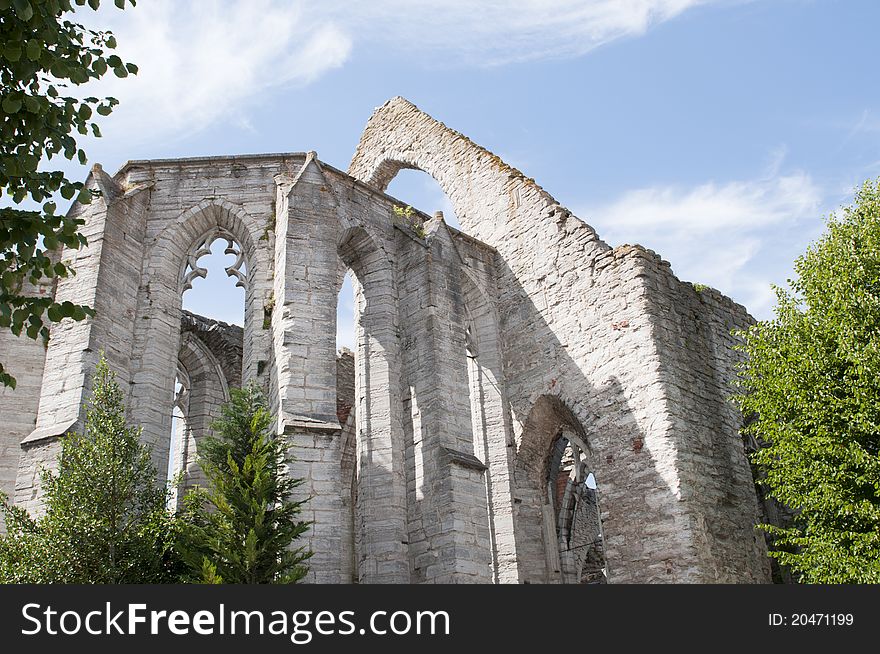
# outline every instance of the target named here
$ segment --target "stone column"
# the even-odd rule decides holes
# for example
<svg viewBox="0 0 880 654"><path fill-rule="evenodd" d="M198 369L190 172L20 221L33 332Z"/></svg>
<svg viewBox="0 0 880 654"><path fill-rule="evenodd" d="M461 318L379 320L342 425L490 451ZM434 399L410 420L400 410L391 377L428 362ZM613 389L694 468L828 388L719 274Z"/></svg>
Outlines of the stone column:
<svg viewBox="0 0 880 654"><path fill-rule="evenodd" d="M278 395L279 433L290 442L295 460L289 467L290 475L306 480L299 490L303 499L308 498L302 517L314 523L305 538L314 555L310 560L309 580L321 583L339 583L341 574L342 498L338 491L338 452L340 448L341 430L336 414L335 314L336 300L336 238L338 230L331 194L321 190L327 184L313 155L308 157L296 178L277 177L274 306L272 313L272 326Z"/></svg>
<svg viewBox="0 0 880 654"><path fill-rule="evenodd" d="M427 248L410 245L403 264L406 268L401 298L407 362L405 376L409 387L414 477L409 496L414 507L409 518L414 580L427 583L486 583L492 580L484 463L475 456L466 353L466 325L460 275L460 261L445 226L434 224Z"/></svg>
<svg viewBox="0 0 880 654"><path fill-rule="evenodd" d="M335 357L337 282L340 237L350 245L347 263L354 269L366 300L359 338L357 390L359 485L358 502L361 507L359 580L363 583L408 583L399 410L391 393L397 357L394 294L390 266L380 267L377 259L365 260L362 246L372 242L361 229L364 240L355 246L341 232L338 215L340 205L313 152L309 154L300 172L292 179L278 176L274 305L272 323L278 392L279 432L289 437L296 460L290 474L307 480L300 491L310 498L305 507L305 517L315 522L307 537L314 555L310 562L310 579L319 582L341 582L344 567L342 542L347 508L342 498L341 461L341 430L336 413L336 361Z"/></svg>
<svg viewBox="0 0 880 654"><path fill-rule="evenodd" d="M388 261L380 262L375 253L365 256L354 266L355 276L353 282L357 306L356 409L358 460L358 524L360 548L358 570L361 583L410 583L406 521L406 498L402 415L403 409L399 393L400 363L396 292L393 269Z"/></svg>

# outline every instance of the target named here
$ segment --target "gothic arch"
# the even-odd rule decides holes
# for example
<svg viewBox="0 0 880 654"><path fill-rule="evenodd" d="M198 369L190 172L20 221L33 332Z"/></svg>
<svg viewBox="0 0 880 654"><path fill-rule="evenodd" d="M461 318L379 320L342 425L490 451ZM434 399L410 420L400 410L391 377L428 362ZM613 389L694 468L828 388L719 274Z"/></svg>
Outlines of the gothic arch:
<svg viewBox="0 0 880 654"><path fill-rule="evenodd" d="M343 504L356 501L352 518L352 573L364 579L371 573L366 563L374 539L390 540L393 545L383 544L383 555L400 579L408 579L404 450L399 392L398 321L394 265L363 226L345 228L337 240L337 252L343 266L351 269L355 300L355 404L344 427L341 448L342 470L356 487L342 483ZM378 519L389 524L385 534L370 531L368 521ZM356 462L344 449L353 437L356 445ZM387 420L374 424L373 416L387 416ZM373 496L381 488L382 499Z"/></svg>
<svg viewBox="0 0 880 654"><path fill-rule="evenodd" d="M266 279L271 266L267 248L256 248L263 231L257 221L240 207L228 201L214 198L205 200L183 212L177 219L166 226L157 237L148 258L156 265L155 272L162 276L176 273L180 294L185 290L185 270L191 249L201 244L207 235L216 232L217 238L231 237L239 243L248 266L248 279L255 284L261 278Z"/></svg>
<svg viewBox="0 0 880 654"><path fill-rule="evenodd" d="M344 266L352 270L357 277L365 279L367 275L375 274L383 270L391 270L391 261L365 228L361 226L353 226L344 229L341 233L337 242L339 256Z"/></svg>
<svg viewBox="0 0 880 654"><path fill-rule="evenodd" d="M544 394L535 401L524 424L517 452L514 471L515 523L516 543L520 566L520 581L527 583L558 583L564 581L563 564L559 557L560 546L557 540L558 509L548 496L548 486L556 481L553 466L558 466L567 442L574 444L576 450L583 452L588 463L586 467L595 472L597 479L603 479L601 458L580 419L570 405L557 395ZM562 495L559 500L570 499Z"/></svg>
<svg viewBox="0 0 880 654"><path fill-rule="evenodd" d="M448 197L461 224L467 233L497 248L500 235L509 233L508 222L525 219L529 227L555 232L558 224L568 219L571 214L535 182L491 152L423 112L406 99L398 96L389 100L374 111L365 128L348 169L350 175L384 192L400 170L405 168L421 170L435 179ZM596 237L594 230L580 221L575 221L574 229L585 230L585 237L605 250L610 248Z"/></svg>
<svg viewBox="0 0 880 654"><path fill-rule="evenodd" d="M185 473L180 486L187 488L203 482L204 476L197 463L199 441L211 432L211 424L219 417L222 405L229 400L229 385L220 363L204 342L192 332L184 332L181 337L181 343L179 355L179 367L185 371L188 383L188 400L184 412L186 430L177 450L180 454L177 464L178 469Z"/></svg>
<svg viewBox="0 0 880 654"><path fill-rule="evenodd" d="M133 356L132 418L144 427L143 438L153 449L154 464L160 470L169 457L168 435L171 431L171 414L169 410L174 394L174 379L181 343L182 294L193 277L186 264L194 261L207 240L215 236L236 242L246 266L247 278L229 272L245 285L245 340L243 344L242 379L254 378L259 372L256 353L268 349L270 333L262 329L263 305L271 294L271 254L268 247L258 247L262 233L258 221L239 206L218 197L199 202L163 225L146 253L139 302L139 318L135 323Z"/></svg>

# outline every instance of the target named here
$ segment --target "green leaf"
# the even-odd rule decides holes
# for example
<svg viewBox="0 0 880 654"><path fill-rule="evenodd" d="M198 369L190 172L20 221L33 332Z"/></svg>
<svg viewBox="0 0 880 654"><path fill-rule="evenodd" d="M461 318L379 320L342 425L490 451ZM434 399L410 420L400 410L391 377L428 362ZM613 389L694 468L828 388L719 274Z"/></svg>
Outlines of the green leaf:
<svg viewBox="0 0 880 654"><path fill-rule="evenodd" d="M20 60L21 56L21 45L17 42L9 42L4 45L3 54L6 59L11 62L16 62Z"/></svg>
<svg viewBox="0 0 880 654"><path fill-rule="evenodd" d="M63 79L67 77L68 73L68 66L64 61L59 59L55 59L49 69L50 73L55 77L59 79Z"/></svg>
<svg viewBox="0 0 880 654"><path fill-rule="evenodd" d="M25 107L28 112L33 113L38 113L40 110L40 104L39 100L35 97L26 94L23 98L23 102Z"/></svg>
<svg viewBox="0 0 880 654"><path fill-rule="evenodd" d="M16 95L9 95L4 99L2 103L2 110L8 114L14 114L18 112L22 105L22 101L20 97Z"/></svg>
<svg viewBox="0 0 880 654"><path fill-rule="evenodd" d="M39 42L35 39L32 39L27 42L26 50L27 58L31 61L38 61L42 52L42 48Z"/></svg>
<svg viewBox="0 0 880 654"><path fill-rule="evenodd" d="M13 4L18 18L24 21L29 21L33 16L33 10L29 1L27 0L13 0Z"/></svg>

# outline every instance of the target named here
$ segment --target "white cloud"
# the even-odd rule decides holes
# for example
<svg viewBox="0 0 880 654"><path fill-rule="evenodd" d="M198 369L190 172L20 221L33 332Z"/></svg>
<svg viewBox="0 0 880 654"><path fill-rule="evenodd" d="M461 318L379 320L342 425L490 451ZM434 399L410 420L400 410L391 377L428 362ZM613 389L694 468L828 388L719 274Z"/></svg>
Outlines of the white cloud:
<svg viewBox="0 0 880 654"><path fill-rule="evenodd" d="M342 17L366 39L382 42L399 50L406 50L414 57L443 55L442 61L486 65L491 65L550 57L555 58L577 56L618 38L642 34L651 26L668 20L695 6L718 0L522 0L514 4L506 0L445 0L376 0L356 4L341 0L324 0L321 12Z"/></svg>
<svg viewBox="0 0 880 654"><path fill-rule="evenodd" d="M699 235L727 230L747 230L766 227L803 217L818 205L821 196L810 177L803 172L764 180L728 182L720 186L712 181L693 188L683 188L672 186L656 186L630 191L611 205L602 209L603 221L615 232L636 233L644 229L661 227L679 234L692 234Z"/></svg>
<svg viewBox="0 0 880 654"><path fill-rule="evenodd" d="M112 95L123 101L111 118L101 122L107 139L124 148L153 139L183 134L223 121L247 130L248 109L263 102L279 87L308 84L345 63L357 44L422 61L426 65L494 65L527 60L578 56L617 38L636 35L695 6L722 0L522 0L513 10L510 2L499 0L446 0L374 0L357 3L346 0L325 0L319 4L301 0L149 0L121 13L109 4L95 16L86 10L77 17L116 32L121 58L139 64L139 76L119 81L111 74L99 85L89 85L88 94Z"/></svg>
<svg viewBox="0 0 880 654"><path fill-rule="evenodd" d="M123 60L137 63L140 69L137 77L120 80L109 74L100 84L88 89L89 94L112 95L122 101L112 117L102 123L106 137L130 144L162 136L205 127L222 119L229 119L243 128L250 124L244 110L265 101L266 93L277 87L307 84L344 63L351 51L351 37L332 20L314 20L304 15L301 4L268 0L200 0L196 2L153 0L121 12L111 8L100 12L97 21L114 31L119 43L118 53Z"/></svg>
<svg viewBox="0 0 880 654"><path fill-rule="evenodd" d="M627 192L612 202L583 211L581 215L611 244L638 243L655 250L671 263L676 273L683 279L713 286L744 304L758 317L768 317L774 298L770 288L771 283L784 285L790 275L792 261L822 229L823 194L810 176L801 171L790 174L724 183L708 182L691 188L659 185ZM783 149L771 153L772 169L777 172L782 163Z"/></svg>

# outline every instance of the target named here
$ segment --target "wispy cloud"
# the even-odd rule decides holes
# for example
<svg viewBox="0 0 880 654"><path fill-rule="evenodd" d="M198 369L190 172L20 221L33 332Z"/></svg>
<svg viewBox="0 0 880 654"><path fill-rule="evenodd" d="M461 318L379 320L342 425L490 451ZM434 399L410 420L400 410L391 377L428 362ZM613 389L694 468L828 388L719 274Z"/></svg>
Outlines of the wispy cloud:
<svg viewBox="0 0 880 654"><path fill-rule="evenodd" d="M771 153L770 176L722 183L710 182L691 187L657 185L628 192L608 204L587 209L581 213L610 244L638 243L655 250L671 263L676 273L683 279L710 285L742 302L758 317L767 317L773 301L770 283L784 284L790 273L792 261L822 229L823 192L808 174L800 172L779 175L784 149Z"/></svg>
<svg viewBox="0 0 880 654"><path fill-rule="evenodd" d="M122 101L110 120L104 122L106 136L128 144L205 127L223 118L243 128L249 124L245 110L265 100L265 94L274 88L293 85L305 85L344 63L351 52L352 39L341 26L327 18L306 16L301 4L268 0L200 0L194 3L176 0L151 0L126 11L102 10L97 20L114 31L119 43L118 53L124 60L136 62L141 70L135 79L118 80L112 74L88 92L115 96Z"/></svg>
<svg viewBox="0 0 880 654"><path fill-rule="evenodd" d="M136 79L117 80L111 75L106 83L87 92L114 95L123 102L110 119L103 122L105 134L126 147L145 140L179 135L224 121L247 130L249 109L266 100L274 89L294 85L304 86L345 63L359 47L376 48L429 65L484 66L539 59L579 56L615 39L637 35L696 6L722 0L523 0L513 9L507 0L450 0L440 3L430 0L375 0L357 3L335 0L316 3L294 0L150 0L120 13L111 6L101 10L96 19L87 11L80 17L112 29L118 37L120 57L138 64L141 72Z"/></svg>
<svg viewBox="0 0 880 654"><path fill-rule="evenodd" d="M672 186L656 186L630 191L611 205L602 209L603 222L617 233L631 234L650 227L658 227L677 235L692 234L699 235L731 229L740 231L764 228L801 218L817 207L821 197L811 178L801 172L768 180L734 181L721 184L710 182L691 188Z"/></svg>
<svg viewBox="0 0 880 654"><path fill-rule="evenodd" d="M846 130L846 133L835 151L840 152L856 138L865 135L874 135L880 132L880 121L877 120L876 116L872 116L870 110L866 108L861 113L854 121L841 122L837 127Z"/></svg>
<svg viewBox="0 0 880 654"><path fill-rule="evenodd" d="M785 160L788 155L788 148L786 144L781 144L770 150L767 157L763 177L766 179L771 179L779 175L780 171Z"/></svg>
<svg viewBox="0 0 880 654"><path fill-rule="evenodd" d="M643 34L652 26L668 20L698 5L708 4L719 0L522 0L514 5L506 0L448 0L442 3L431 0L376 0L356 4L343 0L324 0L319 11L343 20L366 40L382 41L385 46L407 51L410 56L436 56L439 51L443 53L443 61L483 65L493 65L544 58L558 58L582 55L601 45L623 37Z"/></svg>

